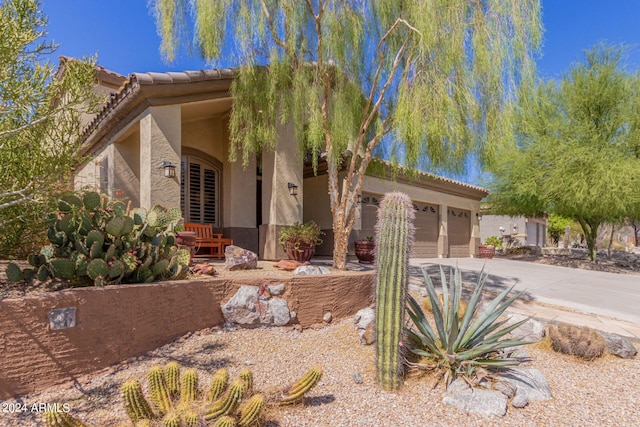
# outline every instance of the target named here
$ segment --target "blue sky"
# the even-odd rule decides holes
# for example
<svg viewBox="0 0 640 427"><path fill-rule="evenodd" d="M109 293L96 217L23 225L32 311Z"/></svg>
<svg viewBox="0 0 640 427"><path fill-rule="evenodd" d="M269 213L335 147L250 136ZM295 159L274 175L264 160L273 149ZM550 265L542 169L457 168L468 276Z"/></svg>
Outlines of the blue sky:
<svg viewBox="0 0 640 427"><path fill-rule="evenodd" d="M43 0L44 9L49 18L48 32L50 38L61 45L57 53L75 57L98 53L99 63L106 68L123 74L151 71L179 71L206 67L206 63L198 58L191 58L184 54L171 64L164 63L159 53L160 39L156 32L154 19L147 6L147 0ZM543 0L543 19L545 27L545 39L541 57L538 62L539 72L543 77L559 78L572 63L581 59L582 51L600 41L617 44L624 43L632 46L628 61L629 68L633 70L640 68L640 0Z"/></svg>
<svg viewBox="0 0 640 427"><path fill-rule="evenodd" d="M194 70L208 67L202 59L182 54L171 65L163 61L159 52L160 38L157 33L153 16L147 5L147 0L42 0L45 13L49 18L48 37L61 45L55 54L76 57L98 54L98 63L108 69L127 75L133 72ZM625 44L629 46L627 68L631 71L640 70L640 0L542 0L543 20L545 28L544 43L538 63L539 74L545 78L561 78L573 63L581 60L583 51L597 43L603 41L613 44ZM462 180L478 184L483 182L479 173L473 167Z"/></svg>

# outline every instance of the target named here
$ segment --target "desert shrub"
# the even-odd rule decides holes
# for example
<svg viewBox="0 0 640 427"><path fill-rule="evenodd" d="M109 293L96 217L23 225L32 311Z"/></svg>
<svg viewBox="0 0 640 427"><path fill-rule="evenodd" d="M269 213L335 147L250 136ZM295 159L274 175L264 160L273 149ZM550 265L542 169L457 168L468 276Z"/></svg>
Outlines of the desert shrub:
<svg viewBox="0 0 640 427"><path fill-rule="evenodd" d="M553 350L561 353L578 357L585 360L590 361L603 356L606 346L605 339L595 331L587 327L579 327L571 325L550 325L548 335L550 339Z"/></svg>
<svg viewBox="0 0 640 427"><path fill-rule="evenodd" d="M484 244L496 247L497 249L501 249L503 245L502 243L502 239L496 236L491 236L486 238Z"/></svg>
<svg viewBox="0 0 640 427"><path fill-rule="evenodd" d="M487 275L481 272L474 290L466 304L466 308L462 317L462 278L458 267L450 274L450 283L448 283L443 269L440 267L442 286L442 303L438 299L433 282L423 267L423 274L433 313L435 328L431 326L419 304L409 295L408 310L412 322L406 331L408 340L406 344L410 353L416 360L408 362L411 368L432 371L447 383L457 377L462 377L472 383L476 382L487 373L520 364L520 360L512 356L507 349L531 343L520 339L506 339L507 334L522 325L527 319L504 328L507 320L498 320L507 308L520 294L506 298L512 288L505 290L482 309L479 304Z"/></svg>

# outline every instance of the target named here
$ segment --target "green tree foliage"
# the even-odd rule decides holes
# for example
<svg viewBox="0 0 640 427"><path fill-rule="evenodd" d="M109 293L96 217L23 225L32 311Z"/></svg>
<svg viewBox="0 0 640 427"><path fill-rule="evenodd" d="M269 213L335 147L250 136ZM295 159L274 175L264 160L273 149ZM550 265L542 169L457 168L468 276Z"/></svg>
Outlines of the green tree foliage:
<svg viewBox="0 0 640 427"><path fill-rule="evenodd" d="M516 142L502 153L494 173L492 207L496 212L513 215L524 214L531 215L546 211L575 220L584 231L591 261L596 259L596 242L598 227L604 222L619 222L640 206L640 189L639 161L640 137L639 131L640 89L638 76L626 73L621 66L623 50L617 47L598 45L586 51L584 62L575 65L562 80L539 83L535 92L521 97Z"/></svg>
<svg viewBox="0 0 640 427"><path fill-rule="evenodd" d="M277 0L154 0L158 26L163 39L161 50L171 60L193 29L197 45L206 59L238 68L238 75L232 87L234 103L230 118L231 160L240 155L244 163L265 147L274 149L277 124L293 122L303 153L308 153L314 166L322 159L326 160L334 236L334 265L345 268L347 241L355 220L357 195L361 192L365 171L384 137L394 141L392 161L412 167L420 164L462 170L467 154L474 152L485 161L491 158L495 145L504 140L510 130L507 100L517 83L532 80L534 69L532 53L539 45L541 33L539 0L446 0L432 1L400 0ZM184 13L189 10L193 12L192 19ZM344 178L337 174L345 169Z"/></svg>
<svg viewBox="0 0 640 427"><path fill-rule="evenodd" d="M37 0L3 0L0 4L0 26L2 33L0 40L0 231L0 256L13 255L21 243L32 240L39 230L44 230L43 215L50 210L50 198L78 160L76 153L81 122L80 113L96 105L89 89L94 85L95 70L91 61L85 62L69 60L59 69L44 59L55 50L56 46L44 40L46 22Z"/></svg>
<svg viewBox="0 0 640 427"><path fill-rule="evenodd" d="M566 231L567 226L571 227L573 225L574 221L571 219L560 216L556 214L550 214L547 221L547 232L553 244L557 246L560 240L564 235Z"/></svg>

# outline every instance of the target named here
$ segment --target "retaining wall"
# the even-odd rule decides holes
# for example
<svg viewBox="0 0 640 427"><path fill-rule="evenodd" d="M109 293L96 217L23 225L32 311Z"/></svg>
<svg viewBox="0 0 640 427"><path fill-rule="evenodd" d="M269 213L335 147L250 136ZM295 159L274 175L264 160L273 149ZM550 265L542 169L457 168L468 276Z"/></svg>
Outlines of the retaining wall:
<svg viewBox="0 0 640 427"><path fill-rule="evenodd" d="M286 299L290 310L298 313L295 322L305 327L322 323L324 314L330 311L334 320L346 318L372 302L373 272L318 276L294 277L290 279L280 277L266 278L241 277L230 279L214 279L73 289L52 293L45 296L0 300L0 400L5 400L67 382L154 349L186 333L220 325L224 322L220 306L231 298L240 286L285 283L286 289L282 298ZM75 308L75 325L61 329L53 329L49 318L51 311L64 308Z"/></svg>

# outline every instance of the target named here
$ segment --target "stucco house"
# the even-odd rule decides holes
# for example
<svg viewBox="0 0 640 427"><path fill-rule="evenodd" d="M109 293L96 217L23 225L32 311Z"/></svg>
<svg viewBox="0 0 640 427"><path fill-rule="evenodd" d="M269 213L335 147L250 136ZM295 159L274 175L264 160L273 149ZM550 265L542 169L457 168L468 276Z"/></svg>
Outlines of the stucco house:
<svg viewBox="0 0 640 427"><path fill-rule="evenodd" d="M210 224L236 244L259 253L262 259L277 259L285 257L277 242L278 232L283 226L313 220L327 233L316 254L330 255L332 248L331 218L326 175L320 167L317 177L299 153L292 126L280 126L275 151L265 151L245 168L238 162L229 162L228 120L233 101L229 89L236 73L228 69L157 73L135 73L126 77L99 67L97 91L110 94L99 114L88 118L82 151L91 158L77 170L74 180L75 188L93 187L112 196L130 199L133 205L148 207L157 204L181 207L186 221ZM399 176L392 179L383 162L381 167L366 177L352 240L373 235L377 206L382 195L391 190L402 190L413 199L416 212L416 235L413 255L417 257L467 257L476 255L480 237L478 218L481 199L489 193L485 189L427 173L420 173L410 178Z"/></svg>
<svg viewBox="0 0 640 427"><path fill-rule="evenodd" d="M520 246L533 246L546 247L546 230L547 222L546 218L518 216L514 217L501 215L488 215L486 214L481 217L480 228L480 236L483 243L489 237L494 236L501 237L504 235L510 235L515 238Z"/></svg>

